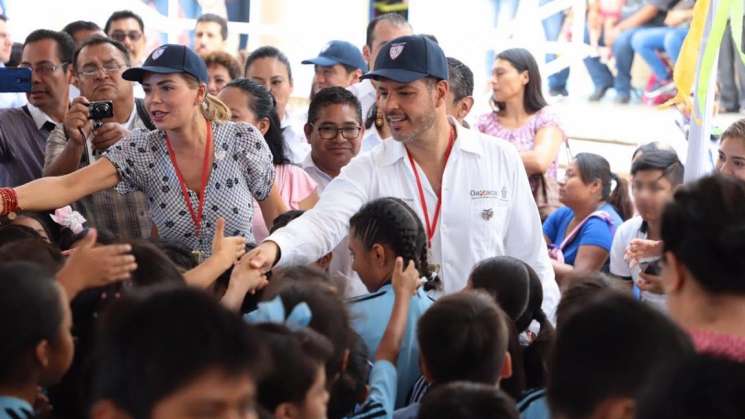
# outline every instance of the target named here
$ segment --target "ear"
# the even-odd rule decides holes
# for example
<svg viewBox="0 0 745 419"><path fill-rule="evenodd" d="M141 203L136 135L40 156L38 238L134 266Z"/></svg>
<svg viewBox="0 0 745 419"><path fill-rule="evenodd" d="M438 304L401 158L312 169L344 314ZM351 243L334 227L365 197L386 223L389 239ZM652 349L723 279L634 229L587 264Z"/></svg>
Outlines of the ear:
<svg viewBox="0 0 745 419"><path fill-rule="evenodd" d="M521 81L524 86L525 86L529 83L530 79L528 71L523 71L521 74Z"/></svg>
<svg viewBox="0 0 745 419"><path fill-rule="evenodd" d="M669 251L664 253L665 263L664 271L667 271L662 282L663 288L666 294L672 294L679 293L684 287L687 280L686 275L687 271L686 269L672 252Z"/></svg>
<svg viewBox="0 0 745 419"><path fill-rule="evenodd" d="M89 414L91 419L132 419L129 415L117 407L113 401L105 399L103 400L99 400L95 402L90 409Z"/></svg>
<svg viewBox="0 0 745 419"><path fill-rule="evenodd" d="M80 82L79 77L73 75L71 79L70 85L71 84L77 88L79 89L79 86Z"/></svg>
<svg viewBox="0 0 745 419"><path fill-rule="evenodd" d="M592 419L633 419L635 411L635 403L632 398L614 397L615 398L606 399L599 403L590 417Z"/></svg>
<svg viewBox="0 0 745 419"><path fill-rule="evenodd" d="M310 142L311 140L311 136L313 128L313 127L310 123L306 123L304 126L304 131L307 141Z"/></svg>
<svg viewBox="0 0 745 419"><path fill-rule="evenodd" d="M362 75L363 74L361 70L360 69L356 69L351 75L352 76L350 82L350 84L355 84L359 82Z"/></svg>
<svg viewBox="0 0 745 419"><path fill-rule="evenodd" d="M280 404L275 408L274 417L276 419L294 419L300 417L297 407L293 403L285 402Z"/></svg>
<svg viewBox="0 0 745 419"><path fill-rule="evenodd" d="M380 244L376 243L372 245L371 251L377 265L381 267L385 266L386 262L386 252L384 246Z"/></svg>
<svg viewBox="0 0 745 419"><path fill-rule="evenodd" d="M368 45L364 45L362 49L363 57L368 64L368 68L373 68L371 67L375 64L370 62L371 56L371 51Z"/></svg>
<svg viewBox="0 0 745 419"><path fill-rule="evenodd" d="M511 354L508 352L506 352L505 355L500 373L499 380L511 378L513 372Z"/></svg>
<svg viewBox="0 0 745 419"><path fill-rule="evenodd" d="M197 90L197 94L196 101L198 105L202 105L201 104L205 99L208 92L208 89L207 84L201 82Z"/></svg>
<svg viewBox="0 0 745 419"><path fill-rule="evenodd" d="M34 351L34 357L37 364L43 369L47 368L50 362L50 358L51 348L48 340L42 340L35 346Z"/></svg>
<svg viewBox="0 0 745 419"><path fill-rule="evenodd" d="M258 125L257 127L263 136L267 133L271 123L267 117L263 118L258 121Z"/></svg>
<svg viewBox="0 0 745 419"><path fill-rule="evenodd" d="M457 105L458 119L464 119L470 112L474 104L474 100L472 96L467 96L460 100Z"/></svg>
<svg viewBox="0 0 745 419"><path fill-rule="evenodd" d="M434 90L436 102L436 106L447 106L447 98L449 90L449 82L446 80L441 80L436 83Z"/></svg>
<svg viewBox="0 0 745 419"><path fill-rule="evenodd" d="M330 264L333 259L333 253L330 252L318 259L315 263L317 266L323 270L327 270L330 265Z"/></svg>
<svg viewBox="0 0 745 419"><path fill-rule="evenodd" d="M68 64L66 67L66 75L67 83L72 85L74 76L72 69L72 64Z"/></svg>

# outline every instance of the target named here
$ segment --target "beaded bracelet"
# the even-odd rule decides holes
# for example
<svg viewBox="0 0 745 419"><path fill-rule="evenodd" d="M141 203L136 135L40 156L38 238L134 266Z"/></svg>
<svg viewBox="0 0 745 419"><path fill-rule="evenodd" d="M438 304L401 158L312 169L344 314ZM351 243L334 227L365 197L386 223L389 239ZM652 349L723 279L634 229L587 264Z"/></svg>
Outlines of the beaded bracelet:
<svg viewBox="0 0 745 419"><path fill-rule="evenodd" d="M0 200L2 203L2 212L0 212L0 215L7 216L14 218L15 213L19 210L18 206L17 195L13 188L0 188Z"/></svg>

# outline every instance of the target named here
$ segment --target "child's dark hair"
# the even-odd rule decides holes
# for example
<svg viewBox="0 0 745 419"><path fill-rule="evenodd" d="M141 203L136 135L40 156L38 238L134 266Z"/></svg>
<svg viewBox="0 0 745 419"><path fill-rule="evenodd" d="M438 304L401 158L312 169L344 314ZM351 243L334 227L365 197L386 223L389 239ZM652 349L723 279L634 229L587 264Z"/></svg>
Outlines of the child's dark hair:
<svg viewBox="0 0 745 419"><path fill-rule="evenodd" d="M353 341L351 323L346 305L335 287L329 282L314 280L297 281L289 278L272 279L274 287L266 290L262 297L265 301L270 300L279 295L288 314L297 305L304 302L308 305L312 315L309 327L323 335L330 340L334 347L333 354L326 364L326 372L330 394L329 409L339 401L340 386L342 386L345 380L343 376L346 372L343 368L343 362L346 351L350 348Z"/></svg>
<svg viewBox="0 0 745 419"><path fill-rule="evenodd" d="M636 148L632 155L632 162L645 153L663 150L670 151L674 152L674 148L665 142L658 141L654 141L649 143L643 144Z"/></svg>
<svg viewBox="0 0 745 419"><path fill-rule="evenodd" d="M483 290L490 294L507 315L510 322L510 338L509 351L512 357L513 376L503 381L503 388L516 398L526 388L544 387L547 374L548 351L555 335L554 329L541 307L543 300L543 291L540 279L534 269L521 260L507 256L498 256L481 261L473 270L469 279L473 288ZM518 335L525 332L534 320L540 324L540 331L536 338L527 346L523 347L519 344Z"/></svg>
<svg viewBox="0 0 745 419"><path fill-rule="evenodd" d="M729 177L715 174L681 186L674 195L673 201L668 204L663 212L661 232L665 252L672 252L679 261L691 272L696 281L705 292L713 294L730 294L745 296L745 283L742 279L745 274L745 194L745 182Z"/></svg>
<svg viewBox="0 0 745 419"><path fill-rule="evenodd" d="M252 80L244 78L241 78L230 81L225 87L237 88L250 97L247 106L256 116L257 119L267 118L269 122L269 127L267 131L263 136L272 154L274 165L288 164L290 161L286 155L286 147L279 117L276 111L276 103L275 99L269 91L263 86Z"/></svg>
<svg viewBox="0 0 745 419"><path fill-rule="evenodd" d="M640 171L661 171L663 177L667 179L674 188L682 184L684 177L684 167L678 158L677 154L673 151L665 150L657 150L644 153L633 161L631 168L631 175L633 176Z"/></svg>
<svg viewBox="0 0 745 419"><path fill-rule="evenodd" d="M91 389L92 401L109 399L120 409L130 416L138 418L148 418L157 403L188 385L202 374L216 370L232 378L247 375L258 382L266 361L266 351L256 331L246 324L239 316L223 307L213 297L200 290L184 287L175 289L158 290L140 295L132 295L117 302L107 313L99 330Z"/></svg>
<svg viewBox="0 0 745 419"><path fill-rule="evenodd" d="M0 224L0 247L12 242L24 239L36 239L42 241L41 236L33 229L25 225L9 224Z"/></svg>
<svg viewBox="0 0 745 419"><path fill-rule="evenodd" d="M454 381L463 380L495 385L498 381L508 345L509 334L506 322L506 316L489 295L479 291L466 290L460 293L446 296L439 299L420 317L417 327L417 335L421 356L434 385L438 385Z"/></svg>
<svg viewBox="0 0 745 419"><path fill-rule="evenodd" d="M325 337L310 329L301 329L293 332L283 325L270 323L264 323L256 326L260 333L260 339L267 345L271 355L273 368L262 378L257 387L257 401L266 409L272 412L282 403L289 402L302 404L308 392L315 380L319 368L323 367L330 357L333 351L333 346Z"/></svg>
<svg viewBox="0 0 745 419"><path fill-rule="evenodd" d="M131 273L130 281L135 285L140 287L152 285L158 283L170 282L183 283L183 277L177 267L165 253L153 243L143 240L135 240L128 242L131 246L133 255L137 264L137 269Z"/></svg>
<svg viewBox="0 0 745 419"><path fill-rule="evenodd" d="M610 165L606 159L599 155L591 153L578 153L575 157L575 163L578 169L580 177L583 183L588 184L596 180L601 181L601 201L606 201L614 207L622 219L626 220L633 215L633 208L628 191L628 185L626 180L618 176L610 170ZM616 182L615 188L611 188L612 181Z"/></svg>
<svg viewBox="0 0 745 419"><path fill-rule="evenodd" d="M600 293L612 291L607 278L603 273L592 273L590 274L583 274L580 276L575 276L563 292L556 311L556 321L557 325L563 324L570 315L586 306L595 297Z"/></svg>
<svg viewBox="0 0 745 419"><path fill-rule="evenodd" d="M197 263L189 248L181 244L175 242L161 241L154 241L154 243L170 260L181 272L186 272L196 267Z"/></svg>
<svg viewBox="0 0 745 419"><path fill-rule="evenodd" d="M328 406L328 418L342 418L349 415L354 409L355 405L364 402L371 367L368 349L363 339L357 333L353 331L347 362L347 366L344 372L340 377L335 386L334 399Z"/></svg>
<svg viewBox="0 0 745 419"><path fill-rule="evenodd" d="M639 397L635 417L639 419L739 419L745 417L745 403L741 400L745 390L745 364L731 360L705 355L696 355L687 359L652 378Z"/></svg>
<svg viewBox="0 0 745 419"><path fill-rule="evenodd" d="M0 361L0 386L15 386L19 383L27 383L34 368L33 353L37 344L46 339L53 346L58 340L64 314L59 288L53 276L45 269L34 264L26 262L4 262L0 266L0 342Z"/></svg>
<svg viewBox="0 0 745 419"><path fill-rule="evenodd" d="M425 396L420 407L418 419L468 419L472 418L489 419L518 419L520 416L513 400L496 386L486 384L461 381L450 383L434 389Z"/></svg>
<svg viewBox="0 0 745 419"><path fill-rule="evenodd" d="M423 286L426 291L439 288L440 280L432 271L428 259L427 237L420 219L416 213L401 199L390 197L375 200L364 205L350 220L350 234L357 238L368 250L375 244L384 244L391 248L395 256L401 256L404 260L404 267L412 260L420 275L427 280Z"/></svg>
<svg viewBox="0 0 745 419"><path fill-rule="evenodd" d="M61 269L65 262L64 257L59 249L52 245L38 238L17 240L0 247L0 261L7 262L16 261L20 261L32 263L44 268L50 275L54 275Z"/></svg>
<svg viewBox="0 0 745 419"><path fill-rule="evenodd" d="M290 223L293 220L301 216L305 212L302 210L290 210L283 213L276 217L270 229L270 234L273 233L280 228L284 227Z"/></svg>
<svg viewBox="0 0 745 419"><path fill-rule="evenodd" d="M680 360L693 353L693 347L687 334L681 330L667 317L657 310L627 296L614 292L607 292L599 295L560 324L550 361L550 373L547 389L547 393L552 415L577 419L588 417L594 412L598 405L609 398L635 398L640 388L656 374L657 368Z"/></svg>

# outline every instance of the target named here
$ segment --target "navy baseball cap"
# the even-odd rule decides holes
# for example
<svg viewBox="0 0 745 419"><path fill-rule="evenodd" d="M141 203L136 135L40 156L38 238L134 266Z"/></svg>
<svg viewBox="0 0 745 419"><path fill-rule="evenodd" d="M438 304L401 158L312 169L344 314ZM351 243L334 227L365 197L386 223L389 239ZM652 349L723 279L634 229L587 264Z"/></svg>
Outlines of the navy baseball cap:
<svg viewBox="0 0 745 419"><path fill-rule="evenodd" d="M439 45L428 38L420 35L398 37L385 44L376 57L374 70L365 74L360 78L377 80L382 79L389 79L401 83L409 83L427 77L432 77L439 80L448 80L448 65L446 57Z"/></svg>
<svg viewBox="0 0 745 419"><path fill-rule="evenodd" d="M194 52L185 46L174 44L165 44L154 50L147 58L142 66L128 69L123 72L122 76L125 80L141 82L145 74L149 72L152 73L169 74L174 73L186 73L191 75L201 82L208 83L208 74L206 65L202 59Z"/></svg>
<svg viewBox="0 0 745 419"><path fill-rule="evenodd" d="M359 69L363 72L367 72L368 68L360 50L355 46L347 41L333 40L327 44L325 48L321 51L317 57L302 61L302 64L313 64L325 67L329 67L338 64L342 64Z"/></svg>

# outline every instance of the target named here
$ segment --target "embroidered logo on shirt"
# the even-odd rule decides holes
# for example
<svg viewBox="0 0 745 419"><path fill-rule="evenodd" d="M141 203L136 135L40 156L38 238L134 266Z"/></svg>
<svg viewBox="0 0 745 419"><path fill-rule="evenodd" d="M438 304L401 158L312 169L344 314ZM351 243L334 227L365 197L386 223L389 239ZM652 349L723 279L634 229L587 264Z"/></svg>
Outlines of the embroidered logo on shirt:
<svg viewBox="0 0 745 419"><path fill-rule="evenodd" d="M152 59L155 60L159 59L163 54L165 51L167 47L165 46L159 48L152 53Z"/></svg>
<svg viewBox="0 0 745 419"><path fill-rule="evenodd" d="M407 43L397 43L392 45L389 51L389 55L392 60L395 60L400 56L403 51L406 44Z"/></svg>
<svg viewBox="0 0 745 419"><path fill-rule="evenodd" d="M492 199L496 199L504 201L508 201L509 195L508 191L506 187L503 187L500 191L494 190L470 190L470 196L472 200Z"/></svg>
<svg viewBox="0 0 745 419"><path fill-rule="evenodd" d="M492 208L488 208L481 211L481 216L485 221L489 221L494 215L494 211Z"/></svg>

